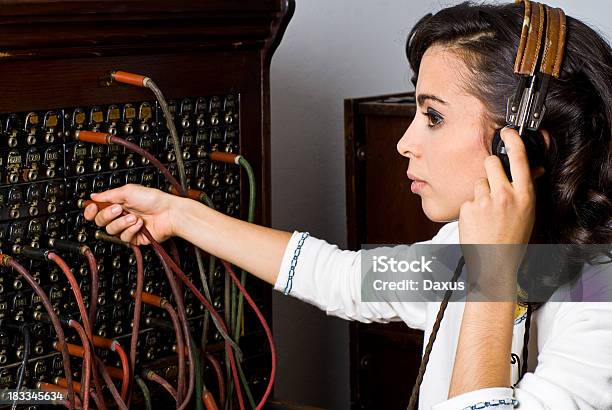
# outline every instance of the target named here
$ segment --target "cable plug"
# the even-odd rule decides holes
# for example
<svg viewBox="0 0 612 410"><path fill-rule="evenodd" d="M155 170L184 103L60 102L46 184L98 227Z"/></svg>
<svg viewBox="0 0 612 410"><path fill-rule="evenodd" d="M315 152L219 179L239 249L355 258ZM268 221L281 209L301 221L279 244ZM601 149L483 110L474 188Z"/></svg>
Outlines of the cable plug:
<svg viewBox="0 0 612 410"><path fill-rule="evenodd" d="M36 248L30 246L14 245L13 247L13 251L16 255L20 255L30 259L40 260L43 261L47 261L50 250L46 249Z"/></svg>
<svg viewBox="0 0 612 410"><path fill-rule="evenodd" d="M112 71L110 74L111 84L114 80L119 83L127 84L139 87L147 87L150 80L148 77L141 75L127 72L123 71Z"/></svg>
<svg viewBox="0 0 612 410"><path fill-rule="evenodd" d="M53 238L50 238L48 242L49 246L56 249L69 252L77 253L83 255L89 250L88 246L83 244L71 241Z"/></svg>

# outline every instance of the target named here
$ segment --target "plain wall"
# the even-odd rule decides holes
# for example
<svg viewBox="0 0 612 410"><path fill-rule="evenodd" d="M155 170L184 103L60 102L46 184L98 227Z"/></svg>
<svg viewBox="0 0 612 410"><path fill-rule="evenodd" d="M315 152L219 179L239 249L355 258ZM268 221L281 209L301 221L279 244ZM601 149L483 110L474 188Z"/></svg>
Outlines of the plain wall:
<svg viewBox="0 0 612 410"><path fill-rule="evenodd" d="M406 37L412 27L422 15L460 1L368 0L296 0L296 12L272 61L271 72L272 138L272 226L279 229L307 231L342 248L346 246L345 181L343 99L401 92L413 90L404 50ZM331 409L349 409L349 343L347 322L329 317L312 306L275 292L273 303L274 330L279 352L279 368L275 391L277 397ZM562 7L567 13L592 24L612 37L612 8L606 0L549 0L548 4ZM395 153L390 153L390 159L401 158Z"/></svg>

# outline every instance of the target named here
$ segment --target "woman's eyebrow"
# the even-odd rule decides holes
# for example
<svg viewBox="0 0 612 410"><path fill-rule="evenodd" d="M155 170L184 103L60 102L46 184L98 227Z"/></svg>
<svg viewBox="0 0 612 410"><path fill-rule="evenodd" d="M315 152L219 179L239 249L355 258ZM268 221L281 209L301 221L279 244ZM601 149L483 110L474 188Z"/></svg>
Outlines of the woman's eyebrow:
<svg viewBox="0 0 612 410"><path fill-rule="evenodd" d="M430 100L438 102L444 105L447 105L448 103L436 96L431 94L419 94L417 97L417 102L419 106L423 105L427 100Z"/></svg>

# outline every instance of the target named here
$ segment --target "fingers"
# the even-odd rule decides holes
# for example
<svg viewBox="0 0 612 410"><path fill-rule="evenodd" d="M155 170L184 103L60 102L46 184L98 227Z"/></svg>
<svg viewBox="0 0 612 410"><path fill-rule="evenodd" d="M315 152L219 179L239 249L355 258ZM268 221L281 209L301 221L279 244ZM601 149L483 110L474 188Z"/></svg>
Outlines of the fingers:
<svg viewBox="0 0 612 410"><path fill-rule="evenodd" d="M134 241L134 237L138 234L143 225L143 220L139 218L138 217L135 223L134 223L122 232L120 236L120 239L125 242L131 243Z"/></svg>
<svg viewBox="0 0 612 410"><path fill-rule="evenodd" d="M512 185L519 190L530 190L532 185L531 173L525 147L523 142L516 130L507 127L502 129L500 135L504 143L508 157L509 157L511 173L513 181Z"/></svg>
<svg viewBox="0 0 612 410"><path fill-rule="evenodd" d="M121 205L116 204L106 208L99 212L95 216L95 222L98 226L103 227L111 223L115 219L121 215L123 211Z"/></svg>
<svg viewBox="0 0 612 410"><path fill-rule="evenodd" d="M125 203L127 200L127 196L132 188L131 184L128 184L121 187L105 191L101 193L92 193L90 198L95 201L102 202L121 203Z"/></svg>
<svg viewBox="0 0 612 410"><path fill-rule="evenodd" d="M112 235L116 235L131 227L137 223L138 219L135 215L129 214L122 217L116 219L111 222L106 226L106 230L108 234Z"/></svg>
<svg viewBox="0 0 612 410"><path fill-rule="evenodd" d="M503 168L501 161L496 155L491 155L485 159L484 163L488 181L490 188L490 192L494 194L504 189L511 188L510 183Z"/></svg>
<svg viewBox="0 0 612 410"><path fill-rule="evenodd" d="M474 200L480 199L479 198L490 194L490 188L489 183L487 178L481 178L476 182L474 190Z"/></svg>
<svg viewBox="0 0 612 410"><path fill-rule="evenodd" d="M89 205L84 209L84 215L86 219L90 221L94 219L98 212L97 206L93 203Z"/></svg>

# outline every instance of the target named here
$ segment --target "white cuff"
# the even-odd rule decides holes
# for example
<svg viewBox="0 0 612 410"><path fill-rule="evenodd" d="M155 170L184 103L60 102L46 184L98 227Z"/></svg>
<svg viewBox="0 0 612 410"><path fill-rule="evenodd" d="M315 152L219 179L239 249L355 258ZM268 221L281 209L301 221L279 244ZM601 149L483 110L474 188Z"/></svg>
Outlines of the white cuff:
<svg viewBox="0 0 612 410"><path fill-rule="evenodd" d="M494 407L498 410L512 410L517 402L513 397L513 392L512 388L498 387L481 389L465 393L434 405L430 410L468 410Z"/></svg>
<svg viewBox="0 0 612 410"><path fill-rule="evenodd" d="M292 288L293 276L292 278L293 271L290 275L292 260L296 257L295 263L299 263L299 258L298 245L302 239L308 237L308 233L303 233L296 231L294 231L287 245L283 255L277 279L274 286L275 290L282 292L286 294L290 294Z"/></svg>

